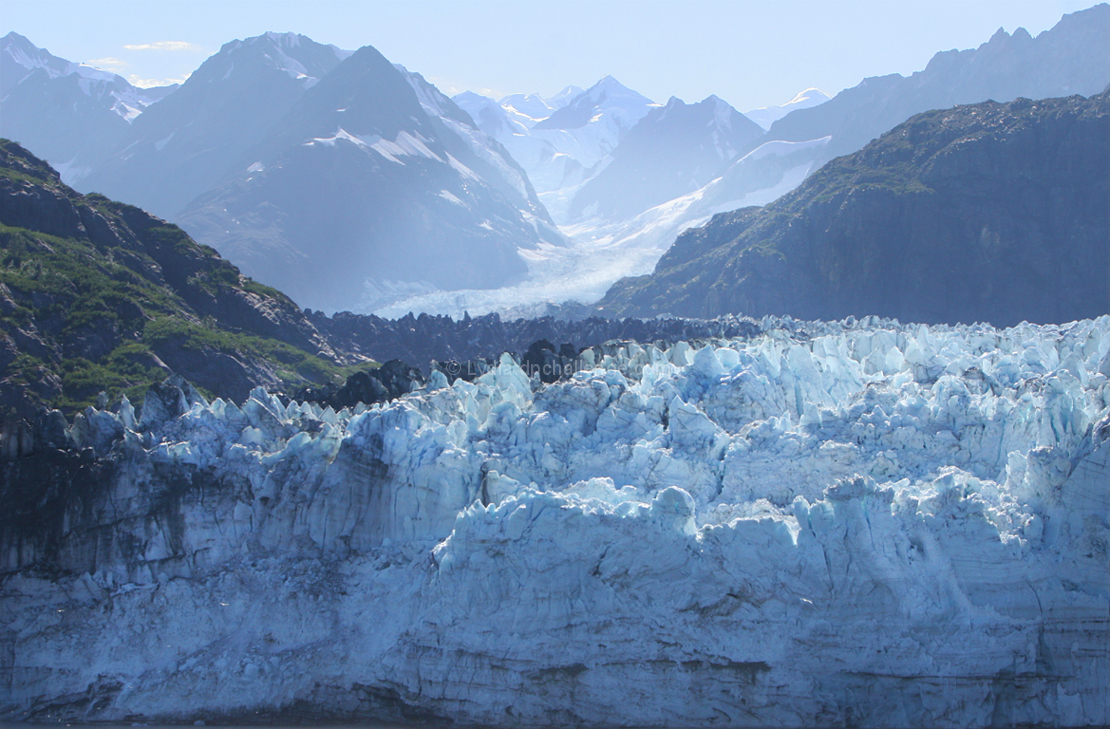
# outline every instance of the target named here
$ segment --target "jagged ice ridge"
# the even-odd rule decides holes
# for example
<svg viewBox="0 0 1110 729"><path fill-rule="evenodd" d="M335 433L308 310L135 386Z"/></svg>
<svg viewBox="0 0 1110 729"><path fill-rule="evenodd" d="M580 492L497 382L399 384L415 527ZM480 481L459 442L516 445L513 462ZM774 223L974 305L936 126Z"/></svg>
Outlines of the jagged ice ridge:
<svg viewBox="0 0 1110 729"><path fill-rule="evenodd" d="M654 346L608 344L581 353L582 372L542 388L508 357L473 384L434 373L428 388L387 405L337 412L255 391L246 403L206 402L189 388L113 413L89 409L69 428L73 442L117 463L115 475L70 516L56 579L25 569L3 579L0 627L13 655L6 715L121 720L243 716L292 710L351 718L424 716L490 724L984 726L994 723L1110 724L1110 577L1107 570L1110 499L1110 316L1061 326L931 327L874 320L825 324L766 319L755 338ZM16 570L43 557L9 543L4 570Z"/></svg>

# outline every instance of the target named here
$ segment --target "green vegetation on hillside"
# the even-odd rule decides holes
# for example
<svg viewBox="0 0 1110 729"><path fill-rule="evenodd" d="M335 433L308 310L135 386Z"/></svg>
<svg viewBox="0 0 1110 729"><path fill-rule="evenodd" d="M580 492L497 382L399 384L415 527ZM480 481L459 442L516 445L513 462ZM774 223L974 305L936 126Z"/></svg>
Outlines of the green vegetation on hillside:
<svg viewBox="0 0 1110 729"><path fill-rule="evenodd" d="M56 173L13 143L0 140L0 338L1 393L5 402L20 398L71 412L94 403L102 391L113 402L123 395L140 403L148 386L175 372L194 382L205 395L241 398L255 384L289 390L343 380L349 374L370 364L343 365L321 341L295 304L284 294L248 279L210 248L193 242L180 228L94 193L83 197L62 184Z"/></svg>

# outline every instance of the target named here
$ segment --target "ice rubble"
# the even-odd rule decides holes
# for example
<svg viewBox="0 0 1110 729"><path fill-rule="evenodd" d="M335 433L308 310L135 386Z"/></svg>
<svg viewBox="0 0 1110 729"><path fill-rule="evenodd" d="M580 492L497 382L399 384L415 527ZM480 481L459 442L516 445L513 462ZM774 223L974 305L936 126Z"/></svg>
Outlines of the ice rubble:
<svg viewBox="0 0 1110 729"><path fill-rule="evenodd" d="M1110 569L1110 316L1062 326L930 327L876 321L811 324L766 319L757 338L669 346L607 345L581 353L582 370L566 381L539 388L509 357L473 384L434 375L427 389L384 406L337 412L256 392L241 406L184 391L174 400L150 398L139 415L126 402L115 414L88 410L70 428L76 442L118 462L116 476L70 531L60 559L70 575L54 582L25 569L3 582L0 628L12 655L8 715L114 719L232 717L297 708L321 716L434 716L489 724L770 725L986 726L993 723L1110 724ZM7 570L35 559L7 553Z"/></svg>

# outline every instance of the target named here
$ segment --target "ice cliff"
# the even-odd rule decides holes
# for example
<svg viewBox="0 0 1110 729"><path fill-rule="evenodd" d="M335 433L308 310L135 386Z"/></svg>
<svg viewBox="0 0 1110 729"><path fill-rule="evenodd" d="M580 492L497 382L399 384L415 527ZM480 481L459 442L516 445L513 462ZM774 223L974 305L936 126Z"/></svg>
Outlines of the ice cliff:
<svg viewBox="0 0 1110 729"><path fill-rule="evenodd" d="M3 464L4 513L0 518L0 718L120 721L273 718L435 718L497 725L878 726L1100 725L1110 723L1110 569L1110 316L1059 326L929 327L874 320L826 324L764 319L760 336L670 346L610 345L582 352L582 372L542 387L510 359L472 384L435 373L426 389L383 406L340 411L281 401L258 389L242 405L204 399L184 383L154 389L139 413L124 401L115 413L88 409L68 428L69 451L43 449Z"/></svg>

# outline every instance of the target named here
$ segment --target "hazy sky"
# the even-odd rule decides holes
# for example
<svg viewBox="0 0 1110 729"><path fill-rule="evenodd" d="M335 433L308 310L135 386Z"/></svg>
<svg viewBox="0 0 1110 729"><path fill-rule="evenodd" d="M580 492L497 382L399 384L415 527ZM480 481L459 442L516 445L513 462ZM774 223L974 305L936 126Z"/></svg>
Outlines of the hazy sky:
<svg viewBox="0 0 1110 729"><path fill-rule="evenodd" d="M658 102L675 95L690 103L714 93L742 111L783 102L805 87L816 86L832 94L867 77L897 72L906 75L923 68L935 51L977 47L1001 27L1010 32L1022 26L1035 35L1055 24L1063 14L1095 5L1091 0L928 0L800 1L728 0L396 0L392 1L206 0L0 0L0 36L13 30L64 59L91 63L143 83L184 78L225 42L270 31L294 31L348 49L371 44L391 60L420 73L449 94L468 89L494 96L520 91L552 95L569 83L585 87L607 74Z"/></svg>

